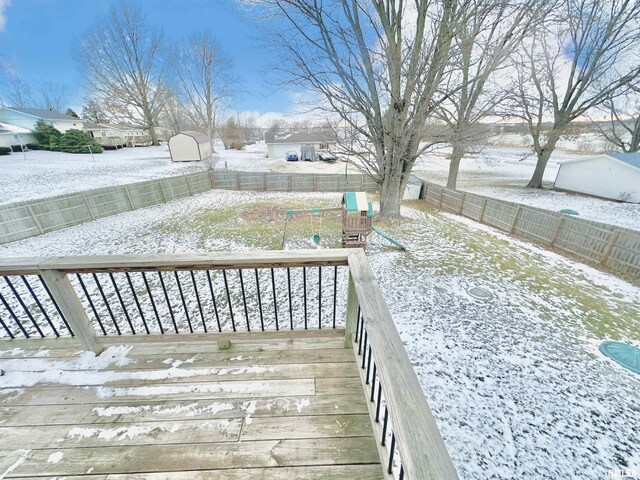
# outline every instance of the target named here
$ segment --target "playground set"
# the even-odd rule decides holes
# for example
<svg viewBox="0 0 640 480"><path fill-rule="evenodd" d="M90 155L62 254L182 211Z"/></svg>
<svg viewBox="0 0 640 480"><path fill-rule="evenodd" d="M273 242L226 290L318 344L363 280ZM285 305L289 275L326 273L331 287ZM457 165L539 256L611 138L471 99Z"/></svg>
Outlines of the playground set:
<svg viewBox="0 0 640 480"><path fill-rule="evenodd" d="M309 215L312 229L312 239L317 248L321 243L320 230L321 232L323 214L342 212L342 248L366 248L368 235L374 232L405 252L407 247L373 226L373 207L367 196L366 192L344 192L341 207L302 209L304 210L287 210L282 245L284 250L286 241L288 222L296 215Z"/></svg>

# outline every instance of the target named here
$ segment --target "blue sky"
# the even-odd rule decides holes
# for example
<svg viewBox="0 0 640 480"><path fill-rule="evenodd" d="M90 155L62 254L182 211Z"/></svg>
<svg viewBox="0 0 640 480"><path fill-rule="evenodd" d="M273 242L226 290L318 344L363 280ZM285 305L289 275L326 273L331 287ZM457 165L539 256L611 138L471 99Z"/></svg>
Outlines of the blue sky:
<svg viewBox="0 0 640 480"><path fill-rule="evenodd" d="M67 84L70 93L69 104L79 107L82 103L82 79L72 55L73 46L82 34L94 21L97 16L109 9L111 2L107 0L0 0L0 57L7 61L16 75L32 84L43 79ZM233 60L234 76L240 80L240 89L235 102L235 109L242 111L255 111L259 114L288 111L294 108L290 101L291 95L285 91L279 91L262 80L274 60L273 55L261 46L255 23L244 16L234 0L140 0L149 23L160 26L169 42L174 42L193 33L207 31L217 39L224 53Z"/></svg>

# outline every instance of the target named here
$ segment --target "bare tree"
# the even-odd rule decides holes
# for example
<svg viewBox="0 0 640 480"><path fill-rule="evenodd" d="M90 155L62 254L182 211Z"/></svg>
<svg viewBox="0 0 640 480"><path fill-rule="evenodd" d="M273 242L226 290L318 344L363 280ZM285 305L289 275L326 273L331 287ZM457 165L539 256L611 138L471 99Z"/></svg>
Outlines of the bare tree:
<svg viewBox="0 0 640 480"><path fill-rule="evenodd" d="M171 129L174 134L184 130L197 129L198 127L191 124L187 114L187 107L182 102L178 95L176 95L173 91L169 91L165 96L165 108L161 117L161 123Z"/></svg>
<svg viewBox="0 0 640 480"><path fill-rule="evenodd" d="M487 117L496 114L495 108L504 98L508 86L495 80L493 76L501 74L512 51L520 42L525 34L545 17L546 12L542 7L549 9L554 2L542 2L538 0L490 0L485 2L483 8L468 7L475 9L475 14L469 16L469 21L460 27L454 41L451 58L452 68L445 90L450 93L447 101L442 103L435 115L448 126L449 142L452 148L447 187L455 189L461 159L470 147L487 137L487 128L482 128L480 122Z"/></svg>
<svg viewBox="0 0 640 480"><path fill-rule="evenodd" d="M12 78L9 78L7 83L8 87L3 100L6 106L10 107L25 108L35 108L35 102L32 89L28 83L16 77Z"/></svg>
<svg viewBox="0 0 640 480"><path fill-rule="evenodd" d="M90 100L83 106L82 113L82 118L91 122L96 123L105 123L109 121L108 115L105 112L103 107L100 102L94 100Z"/></svg>
<svg viewBox="0 0 640 480"><path fill-rule="evenodd" d="M604 127L598 122L594 122L596 127L604 138L614 146L624 152L636 152L640 151L640 87L634 86L622 95L612 97L605 100L602 105L601 110L609 115L608 127Z"/></svg>
<svg viewBox="0 0 640 480"><path fill-rule="evenodd" d="M413 2L380 0L245 0L273 25L273 37L283 49L285 58L280 63L285 72L282 76L290 82L320 94L326 104L323 108L334 124L344 121L357 138L344 142L341 146L357 165L370 175L381 185L380 212L383 217L398 217L403 194L413 165L426 147L420 143L423 127L430 114L449 95L440 88L446 71L452 42L458 28L468 20L474 0L417 0Z"/></svg>
<svg viewBox="0 0 640 480"><path fill-rule="evenodd" d="M243 133L241 128L232 115L222 125L219 130L219 134L225 149L232 149L241 150L244 146L245 143L243 137Z"/></svg>
<svg viewBox="0 0 640 480"><path fill-rule="evenodd" d="M533 188L541 188L544 171L554 148L570 123L603 103L606 99L618 96L640 76L640 63L630 64L627 60L633 50L639 46L640 34L640 3L636 0L567 0L558 5L559 19L546 28L537 28L515 56L515 72L518 78L518 85L514 96L518 109L516 115L525 121L532 139L537 162L533 175L527 186ZM543 122L547 119L551 121L551 127L547 128Z"/></svg>
<svg viewBox="0 0 640 480"><path fill-rule="evenodd" d="M159 144L156 129L159 117L164 107L163 102L165 93L166 61L162 56L163 36L159 30L148 25L137 2L121 2L113 5L107 15L99 17L93 27L87 31L79 45L77 57L87 72L88 82L94 96L107 107L111 115L120 121L128 122L148 129L154 146Z"/></svg>
<svg viewBox="0 0 640 480"><path fill-rule="evenodd" d="M175 60L174 66L176 78L176 92L183 100L186 115L191 123L206 131L212 138L215 133L217 112L224 101L230 97L233 81L229 74L231 66L230 61L223 56L218 45L208 34L202 33L192 37L179 48L174 56Z"/></svg>
<svg viewBox="0 0 640 480"><path fill-rule="evenodd" d="M37 107L57 111L62 111L65 107L67 96L67 87L63 84L51 81L43 81L38 83L35 89L36 95L35 103Z"/></svg>

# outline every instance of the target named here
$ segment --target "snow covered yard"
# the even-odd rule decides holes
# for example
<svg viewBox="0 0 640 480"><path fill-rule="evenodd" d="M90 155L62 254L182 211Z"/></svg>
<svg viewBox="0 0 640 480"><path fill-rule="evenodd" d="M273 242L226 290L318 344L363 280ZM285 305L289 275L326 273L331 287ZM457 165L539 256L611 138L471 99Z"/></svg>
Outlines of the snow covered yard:
<svg viewBox="0 0 640 480"><path fill-rule="evenodd" d="M513 239L466 219L428 209L421 201L405 204L403 222L376 222L379 227L408 246L408 254L389 247L381 237L373 236L367 253L461 478L606 478L610 470L624 468L640 470L639 423L640 379L599 355L598 344L603 338L640 344L640 288L570 260ZM0 256L195 252L279 247L282 240L285 209L338 206L340 194L261 193L213 191L198 196L108 218L0 247ZM316 228L309 217L291 223L286 248L311 248L314 229L319 228L324 248L339 243L339 220L328 215ZM465 290L479 284L493 291L494 300L486 303L473 299Z"/></svg>
<svg viewBox="0 0 640 480"><path fill-rule="evenodd" d="M130 183L205 170L209 166L202 163L175 163L171 161L167 145L155 147L146 147L126 148L118 150L107 150L103 153L92 156L88 154L73 154L45 151L26 151L26 159L20 152L0 157L0 203L9 203L64 194L96 188Z"/></svg>
<svg viewBox="0 0 640 480"><path fill-rule="evenodd" d="M545 172L545 189L535 190L523 188L531 177L535 166L535 158L527 148L487 147L478 153L467 155L461 162L457 185L458 189L478 194L556 211L563 209L577 210L583 218L636 230L640 230L640 204L621 203L587 196L556 191L551 190L557 174L559 162L592 155L581 153L558 151L554 152ZM415 169L416 175L425 180L442 185L446 185L449 163L445 156L449 151L444 149L431 154L426 155L417 162Z"/></svg>

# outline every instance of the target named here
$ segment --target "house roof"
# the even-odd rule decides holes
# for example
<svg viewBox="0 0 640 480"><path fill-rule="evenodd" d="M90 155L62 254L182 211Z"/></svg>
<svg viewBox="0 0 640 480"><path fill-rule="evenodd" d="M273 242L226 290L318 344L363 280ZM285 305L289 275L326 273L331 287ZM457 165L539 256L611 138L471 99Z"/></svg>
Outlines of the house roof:
<svg viewBox="0 0 640 480"><path fill-rule="evenodd" d="M615 152L613 153L607 153L589 157L585 158L581 158L560 162L561 166L567 164L571 164L581 162L590 161L594 159L603 157L607 158L624 163L633 167L640 169L640 152L634 152L630 153L622 152Z"/></svg>
<svg viewBox="0 0 640 480"><path fill-rule="evenodd" d="M31 133L31 131L25 128L20 127L13 125L5 123L0 123L0 134L27 134Z"/></svg>
<svg viewBox="0 0 640 480"><path fill-rule="evenodd" d="M183 134L191 137L195 139L199 144L204 143L210 143L211 139L208 134L196 131L183 131L176 134L178 135Z"/></svg>
<svg viewBox="0 0 640 480"><path fill-rule="evenodd" d="M269 132L265 133L265 143L270 144L294 144L317 143L337 143L337 138L334 132L330 131L321 131L317 132L300 132L278 133L273 133Z"/></svg>
<svg viewBox="0 0 640 480"><path fill-rule="evenodd" d="M53 110L47 109L18 108L16 107L1 107L3 108L35 117L48 120L61 120L78 121L82 120Z"/></svg>

